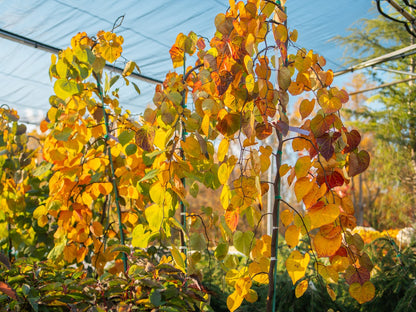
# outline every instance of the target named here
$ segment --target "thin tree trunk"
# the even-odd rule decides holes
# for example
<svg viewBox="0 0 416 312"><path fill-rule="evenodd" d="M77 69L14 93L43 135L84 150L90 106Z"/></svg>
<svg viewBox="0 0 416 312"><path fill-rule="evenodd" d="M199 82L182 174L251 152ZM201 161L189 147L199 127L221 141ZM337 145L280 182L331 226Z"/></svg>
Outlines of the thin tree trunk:
<svg viewBox="0 0 416 312"><path fill-rule="evenodd" d="M278 146L276 154L276 174L274 184L273 183L275 197L273 205L273 220L271 250L271 258L269 272L268 276L269 278L269 282L267 304L267 312L272 312L275 305L276 291L275 286L276 280L275 276L276 274L278 254L278 237L279 233L278 229L279 225L279 216L281 193L281 179L279 169L281 165L282 159L282 148L283 144L282 139L282 134L276 129L278 141Z"/></svg>

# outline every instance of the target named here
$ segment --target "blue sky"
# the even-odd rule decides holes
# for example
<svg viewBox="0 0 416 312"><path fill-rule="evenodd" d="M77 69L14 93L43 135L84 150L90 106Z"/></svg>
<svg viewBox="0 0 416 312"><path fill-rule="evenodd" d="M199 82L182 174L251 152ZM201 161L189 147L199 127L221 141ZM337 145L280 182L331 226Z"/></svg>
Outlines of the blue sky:
<svg viewBox="0 0 416 312"><path fill-rule="evenodd" d="M101 29L110 30L117 17L125 15L123 23L116 31L125 37L125 57L136 61L141 68L143 74L162 80L165 73L172 69L168 51L179 32L188 33L191 29L200 35L211 37L215 30L213 22L216 14L225 11L228 6L228 1L216 0L195 1L191 0L179 0L175 1L159 0L146 1L128 0L119 1L101 0L82 1L74 0L0 0L0 28L4 29L59 48L69 46L70 38L78 32L85 31L91 36ZM50 54L45 52L0 38L0 91L0 103L17 108L23 120L39 123L49 107L48 99L52 92L52 84L49 80L48 69L50 62ZM288 27L299 31L298 45L307 49L312 49L327 58L327 68L331 68L335 71L341 69L344 50L329 40L334 36L347 34L346 29L359 19L365 17L371 17L369 10L372 4L367 0L339 0L335 1L321 0L287 0ZM122 104L134 113L141 113L147 105L151 102L154 86L148 83L138 82L143 94L138 98L132 89L124 93L127 97ZM335 79L335 84L342 86L351 78L346 75Z"/></svg>

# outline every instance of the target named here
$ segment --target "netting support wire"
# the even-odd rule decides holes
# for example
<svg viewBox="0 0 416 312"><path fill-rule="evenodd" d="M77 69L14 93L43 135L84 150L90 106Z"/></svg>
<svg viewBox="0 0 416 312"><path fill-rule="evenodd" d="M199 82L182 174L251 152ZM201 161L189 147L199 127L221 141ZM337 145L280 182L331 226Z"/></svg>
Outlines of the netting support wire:
<svg viewBox="0 0 416 312"><path fill-rule="evenodd" d="M112 181L115 198L115 202L117 211L119 226L120 240L121 246L125 246L123 227L121 215L121 209L119 199L119 194L117 184L114 167L110 146L106 143L109 137L110 131L109 120L108 115L105 108L101 83L101 77L96 77L97 85L98 90L103 111L105 125L106 131L105 139L105 143L107 147L107 152L109 160L111 173L111 181ZM123 251L122 255L122 259L124 268L124 272L127 272L128 267L126 254Z"/></svg>
<svg viewBox="0 0 416 312"><path fill-rule="evenodd" d="M11 41L44 51L50 53L54 54L58 54L62 49L25 37L8 31L0 28L0 37ZM162 81L154 78L150 77L134 72L128 77L130 77L150 83L155 84L163 83ZM106 64L105 69L121 74L123 73L124 69L110 64Z"/></svg>

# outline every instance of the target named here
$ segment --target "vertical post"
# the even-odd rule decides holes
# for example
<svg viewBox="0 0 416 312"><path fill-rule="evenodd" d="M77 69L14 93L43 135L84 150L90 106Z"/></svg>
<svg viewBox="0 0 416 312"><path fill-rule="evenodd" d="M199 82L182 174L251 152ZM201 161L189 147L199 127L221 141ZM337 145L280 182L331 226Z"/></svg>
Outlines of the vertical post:
<svg viewBox="0 0 416 312"><path fill-rule="evenodd" d="M273 184L274 188L274 200L272 216L273 220L272 227L271 255L271 257L269 272L268 276L269 278L268 300L267 303L267 312L275 311L276 299L276 293L277 267L279 236L280 209L281 191L281 179L279 169L281 165L282 159L282 154L283 146L282 135L276 128L276 133L278 140L278 145L276 153L276 172L275 179Z"/></svg>
<svg viewBox="0 0 416 312"><path fill-rule="evenodd" d="M280 210L281 190L281 179L279 169L281 167L283 146L282 133L277 129L275 129L278 143L276 154L276 168L275 179L273 184L274 196L274 201L272 213L272 231L271 252L271 256L268 277L269 281L267 305L266 312L275 312L276 306L277 270L278 258L279 236ZM281 4L280 0L276 0L276 5L281 9ZM283 60L283 65L287 66L288 60ZM285 26L287 25L287 21L285 21ZM286 50L287 48L287 40L286 42Z"/></svg>
<svg viewBox="0 0 416 312"><path fill-rule="evenodd" d="M274 189L270 187L268 192L267 195L267 214L268 212L267 219L267 233L268 235L272 236L273 218L273 209ZM267 182L271 182L273 178L274 165L275 164L271 163L268 172L268 177ZM269 143L271 147L273 145L273 141L271 135L269 138Z"/></svg>
<svg viewBox="0 0 416 312"><path fill-rule="evenodd" d="M119 225L120 241L121 245L125 245L124 235L121 214L121 209L119 201L119 196L117 184L112 156L111 149L109 145L107 145L107 141L109 137L110 131L109 120L108 115L105 109L102 89L101 82L101 77L97 75L96 78L97 86L99 94L102 107L105 125L106 131L104 138L110 165L111 175L111 180L115 196L115 202L117 210L118 219ZM127 261L127 256L123 251L122 256L124 270L126 273L128 268Z"/></svg>
<svg viewBox="0 0 416 312"><path fill-rule="evenodd" d="M183 201L181 199L180 204L180 219L183 230L183 231L180 232L180 245L181 243L180 249L185 255L186 258L187 256L187 247L186 245L184 232L182 232L186 230L186 207ZM186 140L186 136L187 134L184 121L182 121L181 124L181 140L184 141ZM183 74L183 81L184 85L186 83L185 79L186 71L186 57L184 53ZM185 90L183 90L182 95L182 100L181 105L183 110L187 109L186 108L185 99L186 94ZM180 155L183 160L185 160L185 156L182 147L180 150ZM181 181L185 189L185 178L181 178ZM187 261L185 261L185 266L187 263ZM183 111L182 114L183 116Z"/></svg>

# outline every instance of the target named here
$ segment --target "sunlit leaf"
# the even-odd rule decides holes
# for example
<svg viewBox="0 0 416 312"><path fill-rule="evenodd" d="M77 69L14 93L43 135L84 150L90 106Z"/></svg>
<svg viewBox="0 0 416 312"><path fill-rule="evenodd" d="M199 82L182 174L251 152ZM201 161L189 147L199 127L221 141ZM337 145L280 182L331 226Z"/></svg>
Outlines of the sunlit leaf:
<svg viewBox="0 0 416 312"><path fill-rule="evenodd" d="M313 238L313 245L318 257L328 257L334 255L341 245L342 239L341 233L339 233L332 237L327 237L323 236L321 231L319 231Z"/></svg>
<svg viewBox="0 0 416 312"><path fill-rule="evenodd" d="M289 224L293 222L294 218L293 213L288 209L286 209L282 211L280 215L280 220L281 218L282 223L284 226L288 226Z"/></svg>
<svg viewBox="0 0 416 312"><path fill-rule="evenodd" d="M250 252L250 247L253 246L253 240L254 236L253 232L249 231L244 232L238 231L237 230L234 234L233 238L233 242L236 249L242 253L248 256Z"/></svg>
<svg viewBox="0 0 416 312"><path fill-rule="evenodd" d="M298 227L294 225L292 225L288 227L285 232L285 238L287 245L288 243L289 248L293 248L298 245L299 241L299 237L300 231Z"/></svg>
<svg viewBox="0 0 416 312"><path fill-rule="evenodd" d="M307 252L304 256L297 250L293 250L287 259L285 263L286 268L290 277L292 280L293 285L299 280L305 276L306 271L310 258L310 256Z"/></svg>
<svg viewBox="0 0 416 312"><path fill-rule="evenodd" d="M321 202L317 202L322 204L322 206L314 206L309 209L308 212L311 222L311 228L314 229L333 222L337 219L340 213L339 205L335 204L329 204L325 205Z"/></svg>
<svg viewBox="0 0 416 312"><path fill-rule="evenodd" d="M303 99L300 104L299 111L301 115L302 119L304 119L308 117L310 115L314 108L315 104L315 99L310 100L306 99Z"/></svg>
<svg viewBox="0 0 416 312"><path fill-rule="evenodd" d="M303 280L296 286L295 290L295 294L296 298L300 298L305 293L308 288L309 283L308 280Z"/></svg>
<svg viewBox="0 0 416 312"><path fill-rule="evenodd" d="M243 296L239 295L237 291L235 291L227 297L227 306L230 312L233 312L240 307L242 302L244 298Z"/></svg>
<svg viewBox="0 0 416 312"><path fill-rule="evenodd" d="M368 281L363 284L355 283L354 283L350 285L349 290L350 295L355 299L361 304L371 301L374 298L375 294L375 288L373 284L369 281Z"/></svg>

